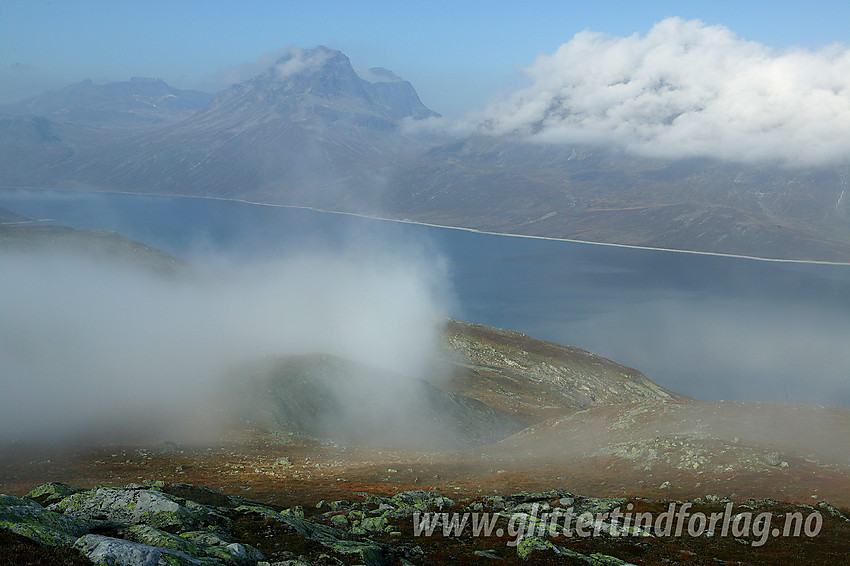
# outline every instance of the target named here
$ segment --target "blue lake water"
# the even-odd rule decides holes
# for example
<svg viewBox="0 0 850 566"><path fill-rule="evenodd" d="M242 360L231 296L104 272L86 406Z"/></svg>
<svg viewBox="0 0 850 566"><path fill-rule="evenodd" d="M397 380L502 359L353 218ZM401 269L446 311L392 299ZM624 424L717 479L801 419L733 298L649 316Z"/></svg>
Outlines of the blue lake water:
<svg viewBox="0 0 850 566"><path fill-rule="evenodd" d="M534 337L578 346L638 369L663 386L700 399L735 399L832 404L850 407L850 266L775 262L503 236L302 210L209 199L5 188L0 191L0 205L33 218L50 218L56 223L82 229L108 229L183 257L207 251L254 257L274 256L313 246L327 248L344 247L351 239L382 246L390 245L444 258L448 265L449 282L456 300L447 315L485 324L522 331Z"/></svg>

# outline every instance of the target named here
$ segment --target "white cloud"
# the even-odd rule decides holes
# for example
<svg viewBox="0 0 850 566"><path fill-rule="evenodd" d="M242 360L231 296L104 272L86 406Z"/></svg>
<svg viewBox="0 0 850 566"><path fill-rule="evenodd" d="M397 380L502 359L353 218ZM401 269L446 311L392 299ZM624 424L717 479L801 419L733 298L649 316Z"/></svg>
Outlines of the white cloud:
<svg viewBox="0 0 850 566"><path fill-rule="evenodd" d="M646 36L615 37L589 31L581 32L551 55L541 55L525 72L531 85L493 103L476 118L480 132L496 134L518 134L543 143L610 143L641 154L662 157L708 156L741 161L776 160L791 165L820 164L850 158L850 48L836 44L815 50L794 48L779 51L756 42L743 40L723 26L710 26L700 21L669 18L655 25Z"/></svg>
<svg viewBox="0 0 850 566"><path fill-rule="evenodd" d="M192 88L210 92L218 92L240 83L253 79L271 67L275 69L280 79L284 79L310 68L319 68L333 53L330 49L319 47L312 50L299 48L294 46L289 46L282 49L264 54L255 60L219 69L213 73L207 74L191 85Z"/></svg>
<svg viewBox="0 0 850 566"><path fill-rule="evenodd" d="M327 353L390 371L411 382L430 371L449 290L443 260L415 247L375 249L355 245L340 252L319 251L247 264L208 259L192 277L164 277L105 258L94 258L87 255L3 253L0 274L0 377L0 444L11 439L58 439L90 432L109 435L110 427L131 426L177 437L191 437L212 424L205 421L221 381L235 367L271 356ZM369 383L361 383L377 410L403 403L419 403L419 399L389 399Z"/></svg>
<svg viewBox="0 0 850 566"><path fill-rule="evenodd" d="M275 64L276 61L290 51L293 47L288 47L284 49L264 54L252 61L217 69L215 72L205 74L188 86L192 88L208 92L217 92L251 79L258 75L266 69Z"/></svg>
<svg viewBox="0 0 850 566"><path fill-rule="evenodd" d="M321 47L313 50L293 49L286 58L282 58L275 66L279 78L284 79L310 69L315 69L320 67L334 54L329 50Z"/></svg>

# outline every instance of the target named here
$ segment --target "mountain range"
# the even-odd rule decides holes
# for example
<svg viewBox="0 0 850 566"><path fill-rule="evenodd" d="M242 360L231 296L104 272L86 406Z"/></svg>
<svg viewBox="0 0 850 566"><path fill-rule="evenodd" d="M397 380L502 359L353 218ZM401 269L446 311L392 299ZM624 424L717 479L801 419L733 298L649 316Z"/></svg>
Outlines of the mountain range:
<svg viewBox="0 0 850 566"><path fill-rule="evenodd" d="M791 259L850 261L850 196L845 197L850 163L792 168L767 162L756 164L731 163L708 158L668 159L642 157L604 146L538 144L507 135L476 134L457 138L433 126L439 115L423 105L412 85L385 69L356 70L343 53L322 47L310 50L294 49L256 77L213 95L174 89L154 78L102 85L86 82L0 108L0 186L27 186L125 191L230 198L358 213L500 232L642 246Z"/></svg>
<svg viewBox="0 0 850 566"><path fill-rule="evenodd" d="M110 128L133 128L146 127L178 120L185 118L204 106L212 99L212 95L198 91L174 89L159 79L133 77L129 81L98 85L87 79L58 91L50 91L28 99L0 107L0 113L16 115L35 115L55 120L90 126Z"/></svg>

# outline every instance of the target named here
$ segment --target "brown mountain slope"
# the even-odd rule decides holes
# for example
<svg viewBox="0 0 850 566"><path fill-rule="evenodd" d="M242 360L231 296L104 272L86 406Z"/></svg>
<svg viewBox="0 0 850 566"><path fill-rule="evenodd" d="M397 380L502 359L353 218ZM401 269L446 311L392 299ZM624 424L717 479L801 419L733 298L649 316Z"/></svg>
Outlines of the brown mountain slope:
<svg viewBox="0 0 850 566"><path fill-rule="evenodd" d="M638 371L578 348L537 340L518 332L453 320L448 322L443 335L444 344L455 366L449 386L451 390L476 399L513 416L528 425L551 416L595 406L642 401L661 401L684 400L685 397L660 387Z"/></svg>

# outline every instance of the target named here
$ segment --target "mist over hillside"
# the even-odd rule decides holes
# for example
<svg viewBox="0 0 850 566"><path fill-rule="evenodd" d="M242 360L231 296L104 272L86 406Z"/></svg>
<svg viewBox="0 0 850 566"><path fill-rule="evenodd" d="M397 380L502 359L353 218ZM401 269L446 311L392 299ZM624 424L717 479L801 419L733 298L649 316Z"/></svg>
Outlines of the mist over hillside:
<svg viewBox="0 0 850 566"><path fill-rule="evenodd" d="M220 428L215 400L229 371L270 356L320 353L333 355L411 380L422 379L432 364L440 326L451 294L438 258L404 246L359 248L353 235L349 248L341 250L316 249L281 257L246 262L224 257L198 258L190 265L141 244L106 232L84 232L52 227L3 227L0 233L3 299L0 305L0 405L0 419L3 441L126 434L201 437ZM357 385L378 407L391 401L364 379ZM396 395L391 402L400 407L415 400Z"/></svg>
<svg viewBox="0 0 850 566"><path fill-rule="evenodd" d="M365 234L352 233L343 249L313 249L250 260L206 252L184 261L112 232L75 230L59 226L0 226L0 253L4 299L0 307L0 369L5 377L0 386L0 444L12 441L36 442L177 439L198 443L243 426L361 445L384 445L428 449L486 444L503 439L531 424L565 412L618 403L687 400L683 396L660 387L638 371L575 348L533 340L523 334L450 320L445 316L454 300L444 260L433 251L402 239L379 246Z"/></svg>

